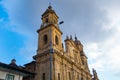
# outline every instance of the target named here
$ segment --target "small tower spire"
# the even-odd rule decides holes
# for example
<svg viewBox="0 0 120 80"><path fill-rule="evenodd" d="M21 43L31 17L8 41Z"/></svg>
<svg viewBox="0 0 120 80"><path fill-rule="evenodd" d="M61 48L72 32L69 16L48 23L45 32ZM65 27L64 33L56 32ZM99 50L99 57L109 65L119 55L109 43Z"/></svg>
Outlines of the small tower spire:
<svg viewBox="0 0 120 80"><path fill-rule="evenodd" d="M75 41L77 41L77 37L75 33Z"/></svg>
<svg viewBox="0 0 120 80"><path fill-rule="evenodd" d="M72 35L70 35L70 39L73 40L72 37Z"/></svg>
<svg viewBox="0 0 120 80"><path fill-rule="evenodd" d="M11 60L11 63L16 64L16 62L15 58Z"/></svg>
<svg viewBox="0 0 120 80"><path fill-rule="evenodd" d="M68 35L67 37L66 35L66 39L69 39Z"/></svg>
<svg viewBox="0 0 120 80"><path fill-rule="evenodd" d="M94 68L92 69L93 71L93 80L99 80L97 74L96 70Z"/></svg>
<svg viewBox="0 0 120 80"><path fill-rule="evenodd" d="M48 9L52 9L51 2L49 2L49 4Z"/></svg>
<svg viewBox="0 0 120 80"><path fill-rule="evenodd" d="M10 64L9 65L11 66L18 67L16 64L16 60L14 59L12 59Z"/></svg>

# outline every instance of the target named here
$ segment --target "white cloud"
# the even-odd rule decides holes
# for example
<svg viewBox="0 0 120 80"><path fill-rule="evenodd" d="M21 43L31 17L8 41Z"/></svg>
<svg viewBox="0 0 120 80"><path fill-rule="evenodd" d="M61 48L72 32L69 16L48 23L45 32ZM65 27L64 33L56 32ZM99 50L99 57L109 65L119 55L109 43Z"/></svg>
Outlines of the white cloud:
<svg viewBox="0 0 120 80"><path fill-rule="evenodd" d="M99 49L97 48L99 48L97 43L90 43L89 45L88 43L86 47L85 45L85 47L87 51L86 53L90 53L87 55L92 59L97 59L101 54Z"/></svg>
<svg viewBox="0 0 120 80"><path fill-rule="evenodd" d="M103 65L105 64L103 58L104 60L103 55L103 53L100 47L99 43L88 43L85 47L85 51L88 57L89 62L90 66L89 64L90 69L95 68L100 71L103 71L104 70L104 66Z"/></svg>
<svg viewBox="0 0 120 80"><path fill-rule="evenodd" d="M110 79L119 80L120 70L119 72L120 68L120 34L119 36L120 32L120 12L119 8L120 6L116 5L112 3L112 5L105 5L103 6L102 4L101 8L107 13L108 20L109 18L109 23L107 24L102 25L104 26L100 26L106 31L111 32L112 29L114 31L108 35L110 36L106 36L105 39L102 40L98 42L93 42L87 43L86 48L85 46L85 51L88 56L88 59L90 68L95 68L98 72L98 74L102 76L101 79L102 77L106 80ZM111 75L111 77L106 77L109 75ZM104 36L104 35L102 32L101 34ZM104 73L104 75L101 74ZM107 76L105 76L106 74ZM111 74L108 74L109 73Z"/></svg>
<svg viewBox="0 0 120 80"><path fill-rule="evenodd" d="M106 77L101 73L103 73L107 75L107 73L111 72L110 74L114 75L112 76L110 76L114 78L113 76L118 77L119 77L120 73L120 53L119 55L120 51L120 39L119 34L120 34L118 31L115 35L114 33L115 36L111 36L109 39L108 37L106 41L102 41L98 43L88 43L85 48L85 51L88 57L89 64L90 70L93 68L95 68L100 76L101 74L102 76L102 77L98 76L101 78L103 77L103 75L106 79L107 80L109 77L106 76ZM118 80L120 79L115 79Z"/></svg>
<svg viewBox="0 0 120 80"><path fill-rule="evenodd" d="M118 77L120 74L120 70L119 72L120 68L120 34L119 36L120 32L120 9L119 11L118 6L107 6L105 9L108 15L109 21L110 19L110 24L105 25L103 26L106 31L110 31L111 29L115 31L114 32L108 35L112 35L107 37L106 36L105 40L99 42L89 43L86 45L85 49L89 59L88 59L90 63L90 67L92 68L93 67L97 68L97 71L103 70L104 71L111 71L113 75L117 74Z"/></svg>

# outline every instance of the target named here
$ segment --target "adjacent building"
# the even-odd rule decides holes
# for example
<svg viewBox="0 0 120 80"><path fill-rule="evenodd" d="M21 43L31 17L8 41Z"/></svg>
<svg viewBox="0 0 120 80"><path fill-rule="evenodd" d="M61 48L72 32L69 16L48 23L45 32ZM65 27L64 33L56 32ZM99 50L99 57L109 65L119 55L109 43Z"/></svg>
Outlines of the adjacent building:
<svg viewBox="0 0 120 80"><path fill-rule="evenodd" d="M24 77L29 77L29 80L33 80L35 73L30 72L25 70L22 66L17 66L15 62L17 61L14 59L13 58L10 64L1 63L0 61L0 80L23 80Z"/></svg>

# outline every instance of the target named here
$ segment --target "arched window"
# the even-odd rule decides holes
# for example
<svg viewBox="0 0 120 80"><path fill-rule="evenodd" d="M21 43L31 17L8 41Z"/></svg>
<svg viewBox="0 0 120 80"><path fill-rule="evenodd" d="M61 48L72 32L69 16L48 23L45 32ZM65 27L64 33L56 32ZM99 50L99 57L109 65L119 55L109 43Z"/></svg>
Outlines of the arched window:
<svg viewBox="0 0 120 80"><path fill-rule="evenodd" d="M48 38L48 36L46 35L43 36L44 44L47 44Z"/></svg>
<svg viewBox="0 0 120 80"><path fill-rule="evenodd" d="M56 35L55 37L55 42L58 46L59 42L58 37Z"/></svg>
<svg viewBox="0 0 120 80"><path fill-rule="evenodd" d="M58 73L58 80L60 80L60 73Z"/></svg>
<svg viewBox="0 0 120 80"><path fill-rule="evenodd" d="M45 80L45 73L43 73L43 80Z"/></svg>

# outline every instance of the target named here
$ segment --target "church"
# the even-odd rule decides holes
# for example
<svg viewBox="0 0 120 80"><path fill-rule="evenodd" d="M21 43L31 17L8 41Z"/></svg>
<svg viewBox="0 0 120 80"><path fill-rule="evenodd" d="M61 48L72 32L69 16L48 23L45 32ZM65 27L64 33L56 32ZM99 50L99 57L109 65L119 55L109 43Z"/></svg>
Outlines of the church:
<svg viewBox="0 0 120 80"><path fill-rule="evenodd" d="M84 52L82 43L77 39L77 35L73 40L72 36L66 36L66 38L64 41L65 47L63 44L62 40L62 36L63 32L60 30L59 25L60 24L64 22L58 23L58 21L59 17L54 10L53 10L51 5L50 4L44 13L43 13L41 18L42 22L39 29L37 30L38 36L38 47L36 55L33 56L34 61L31 62L24 65L25 66L20 69L23 69L26 74L30 73L29 74L31 75L25 75L22 80L99 80L97 75L96 70L93 69L93 74L91 74L88 66L87 57ZM14 79L7 79L10 80L16 80Z"/></svg>
<svg viewBox="0 0 120 80"><path fill-rule="evenodd" d="M83 47L83 46L79 40L78 40L76 36L74 40L72 37L73 36L66 36L65 43L65 50L62 41L62 34L63 34L59 27L58 18L59 18L55 11L52 8L52 6L48 6L48 8L42 15L42 23L40 27L41 28L37 30L38 34L38 46L37 53L33 58L35 59L36 63L36 73L35 80L92 80L93 77L93 80L99 80L97 76L96 72L93 68L94 76L91 75L90 72L87 61L87 57L84 52Z"/></svg>

